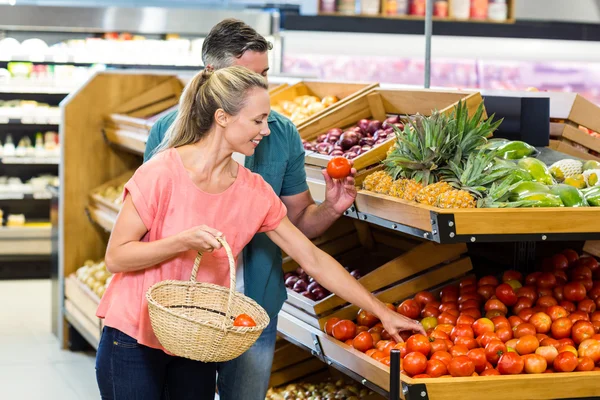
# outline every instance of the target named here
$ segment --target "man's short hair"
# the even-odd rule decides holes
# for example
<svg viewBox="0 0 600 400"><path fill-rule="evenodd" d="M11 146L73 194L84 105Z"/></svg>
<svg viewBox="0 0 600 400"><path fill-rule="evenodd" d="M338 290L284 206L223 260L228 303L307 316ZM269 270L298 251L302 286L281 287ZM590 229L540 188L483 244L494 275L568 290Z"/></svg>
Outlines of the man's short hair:
<svg viewBox="0 0 600 400"><path fill-rule="evenodd" d="M203 42L202 51L202 58L204 65L211 65L216 69L224 68L233 65L234 60L243 56L246 51L253 51L262 53L272 49L273 45L268 41L254 29L242 21L235 19L226 19L214 26Z"/></svg>

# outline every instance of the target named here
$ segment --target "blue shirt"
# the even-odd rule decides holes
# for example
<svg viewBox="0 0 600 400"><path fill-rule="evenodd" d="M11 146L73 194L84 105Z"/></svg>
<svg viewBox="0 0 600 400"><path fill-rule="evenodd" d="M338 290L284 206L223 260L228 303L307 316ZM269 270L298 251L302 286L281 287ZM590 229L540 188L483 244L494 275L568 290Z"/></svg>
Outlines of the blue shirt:
<svg viewBox="0 0 600 400"><path fill-rule="evenodd" d="M245 159L245 167L251 171L260 175L273 189L278 196L291 196L302 193L308 190L304 165L305 153L300 136L292 122L278 113L271 111L268 120L270 135L264 138L256 149L254 155ZM259 303L267 312L272 319L279 313L283 303L287 297L286 290L283 282L282 259L281 250L262 232L256 235L243 250L244 280L245 294ZM146 146L144 157L144 162L150 159L156 147L160 144L169 128L176 118L175 111L158 120L152 128Z"/></svg>

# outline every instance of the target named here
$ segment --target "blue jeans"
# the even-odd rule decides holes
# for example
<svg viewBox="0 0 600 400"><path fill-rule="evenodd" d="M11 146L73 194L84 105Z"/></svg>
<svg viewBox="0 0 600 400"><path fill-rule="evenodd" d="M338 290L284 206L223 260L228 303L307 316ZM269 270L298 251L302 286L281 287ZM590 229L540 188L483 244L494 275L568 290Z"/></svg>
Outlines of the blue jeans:
<svg viewBox="0 0 600 400"><path fill-rule="evenodd" d="M204 363L167 355L162 351L138 344L136 340L113 328L105 327L97 353L96 368L97 378L102 400L205 400L214 399L216 379L221 400L264 400L268 388L276 338L277 319L275 317L249 350L236 359L223 363Z"/></svg>

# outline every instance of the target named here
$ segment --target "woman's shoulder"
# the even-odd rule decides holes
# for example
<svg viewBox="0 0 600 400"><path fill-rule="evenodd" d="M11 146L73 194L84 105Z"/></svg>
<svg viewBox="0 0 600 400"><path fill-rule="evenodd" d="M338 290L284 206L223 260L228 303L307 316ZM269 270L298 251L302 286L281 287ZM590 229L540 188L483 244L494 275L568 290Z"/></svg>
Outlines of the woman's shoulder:
<svg viewBox="0 0 600 400"><path fill-rule="evenodd" d="M172 178L176 170L176 160L173 156L174 149L169 149L159 152L149 160L140 166L136 171L134 177L155 181L160 180L164 180L167 178Z"/></svg>
<svg viewBox="0 0 600 400"><path fill-rule="evenodd" d="M244 167L241 167L240 170L242 184L246 187L250 189L262 191L267 191L272 190L270 185L266 182L262 176Z"/></svg>

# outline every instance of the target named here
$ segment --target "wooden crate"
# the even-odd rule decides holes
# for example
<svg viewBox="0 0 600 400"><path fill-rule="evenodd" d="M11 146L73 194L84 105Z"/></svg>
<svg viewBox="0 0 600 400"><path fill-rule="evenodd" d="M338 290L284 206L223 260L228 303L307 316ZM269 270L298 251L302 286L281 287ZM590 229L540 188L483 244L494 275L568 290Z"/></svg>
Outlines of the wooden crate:
<svg viewBox="0 0 600 400"><path fill-rule="evenodd" d="M135 172L135 170L130 170L92 190L89 195L89 201L92 206L108 213L114 213L116 219L116 214L118 214L121 208L121 206L107 200L99 194L109 187L117 187L129 181Z"/></svg>
<svg viewBox="0 0 600 400"><path fill-rule="evenodd" d="M284 101L291 101L300 96L310 95L322 98L326 96L336 96L340 101L311 116L297 125L299 129L325 113L343 106L349 101L364 94L379 85L376 83L355 83L333 82L325 82L305 80L289 86L271 95L271 106L277 106Z"/></svg>
<svg viewBox="0 0 600 400"><path fill-rule="evenodd" d="M600 138L597 138L570 124L553 122L551 123L550 134L551 138L549 147L557 151L582 159L600 161L598 155L600 152Z"/></svg>
<svg viewBox="0 0 600 400"><path fill-rule="evenodd" d="M410 90L394 90L377 88L372 90L365 96L360 96L348 101L345 105L329 111L298 128L301 136L304 140L311 141L333 128L348 128L354 126L360 119L375 119L383 121L390 115L414 115L418 113L424 115L430 115L432 111L437 110L448 113L452 112L456 104L460 101L465 101L470 113L474 113L483 100L479 92L473 93L456 91ZM393 137L387 141L353 159L354 167L359 171L384 160L389 149L393 145L394 139ZM312 152L307 152L306 160L307 164L325 167L331 157Z"/></svg>
<svg viewBox="0 0 600 400"><path fill-rule="evenodd" d="M326 370L327 366L318 359L305 350L282 339L282 342L275 350L269 385L271 387L278 387L293 382L322 371Z"/></svg>
<svg viewBox="0 0 600 400"><path fill-rule="evenodd" d="M96 317L96 313L100 300L97 295L88 288L85 284L78 280L73 273L65 279L65 307L68 313L78 320L80 326L86 331L85 333L99 342L102 331L103 325L100 319Z"/></svg>
<svg viewBox="0 0 600 400"><path fill-rule="evenodd" d="M344 266L349 266L351 270L359 264L364 275L358 280L368 291L377 292L391 286L394 291L411 290L411 281L423 276L426 281L435 268L445 263L454 261L467 251L466 244L440 245L429 242L421 242L409 239L404 239L384 230L374 230L366 223L355 221L355 229L349 232L343 231L338 235L332 235L326 240L321 240L316 243L321 249L335 258ZM292 313L313 326L320 327L338 309L347 305L347 302L334 293L319 301L314 301L287 288L288 296L286 304ZM283 266L285 273L294 270L298 265L292 260L286 259Z"/></svg>

